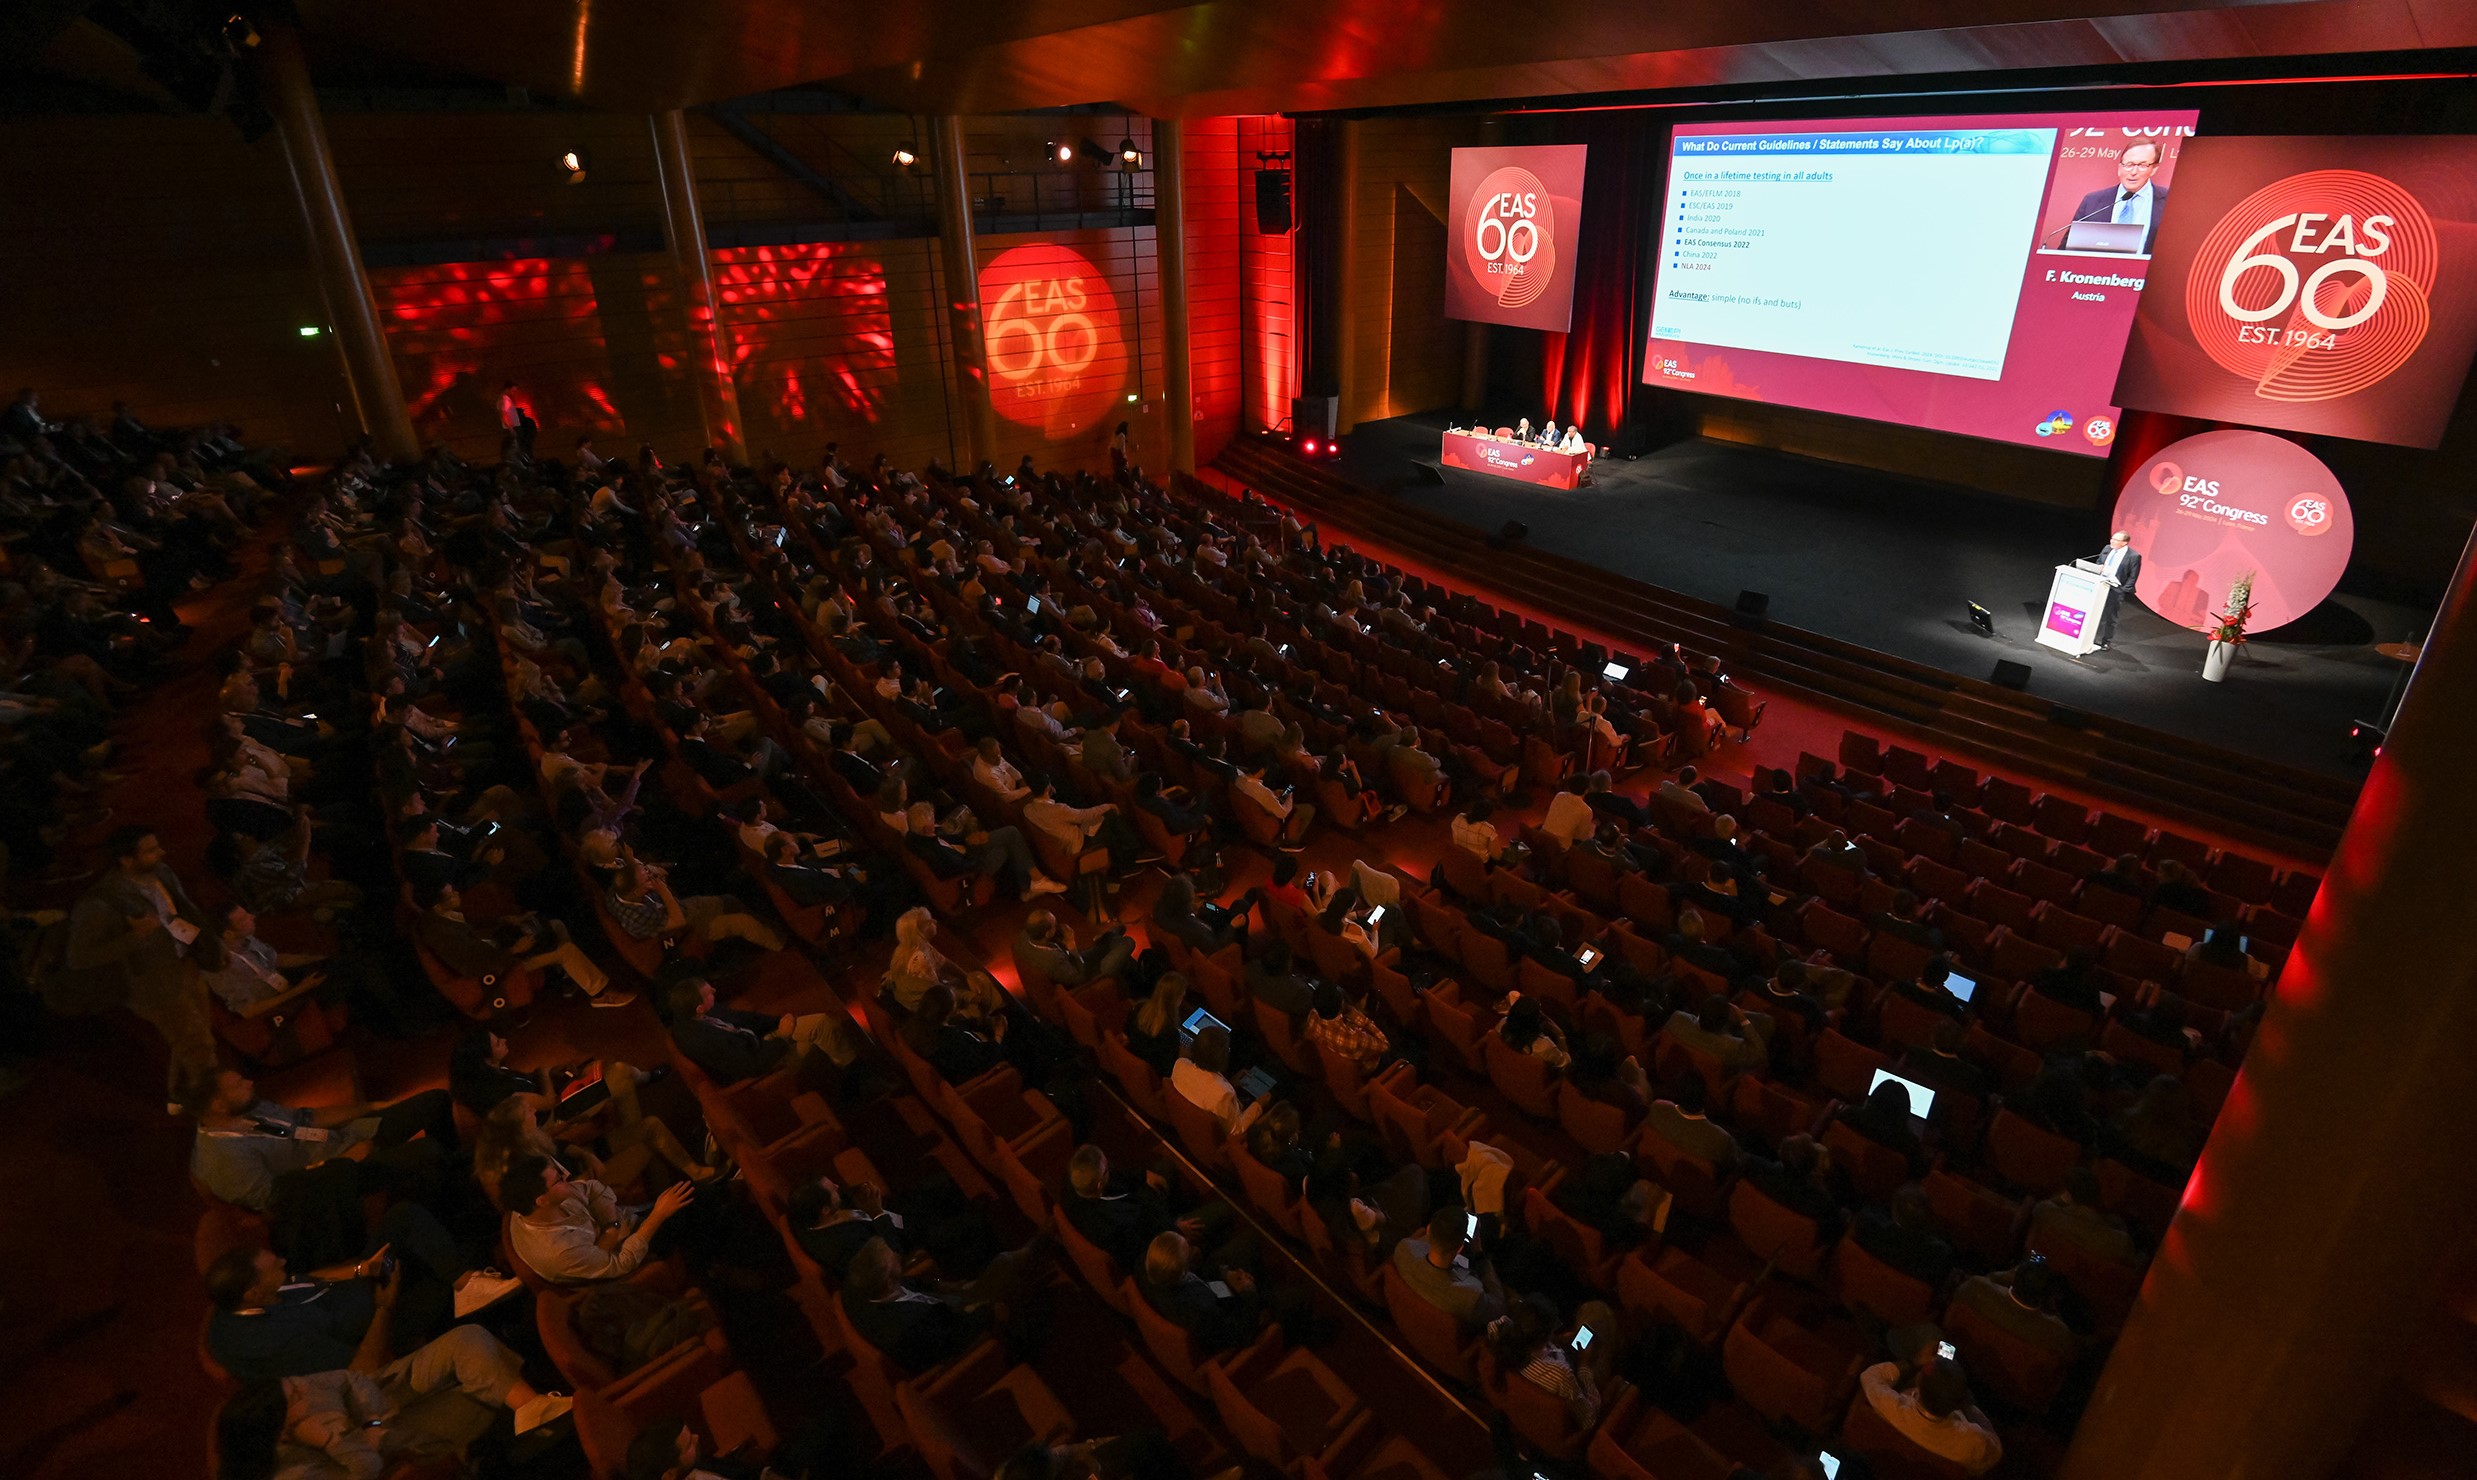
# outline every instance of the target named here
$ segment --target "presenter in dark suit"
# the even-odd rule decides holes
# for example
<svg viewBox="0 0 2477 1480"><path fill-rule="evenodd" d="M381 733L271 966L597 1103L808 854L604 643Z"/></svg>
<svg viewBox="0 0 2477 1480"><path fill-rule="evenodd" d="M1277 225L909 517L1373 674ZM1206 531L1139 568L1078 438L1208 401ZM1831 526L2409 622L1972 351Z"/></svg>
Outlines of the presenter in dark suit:
<svg viewBox="0 0 2477 1480"><path fill-rule="evenodd" d="M2165 186L2152 183L2152 177L2163 162L2163 146L2145 140L2128 146L2118 158L2117 185L2090 192L2082 198L2070 219L2074 222L2140 223L2145 227L2139 253L2150 254L2169 193Z"/></svg>
<svg viewBox="0 0 2477 1480"><path fill-rule="evenodd" d="M2119 530L2112 535L2110 543L2095 559L2103 568L2103 574L2111 585L2099 623L2097 647L2102 650L2111 647L2118 616L2126 594L2135 589L2142 558L2131 546L2129 533Z"/></svg>

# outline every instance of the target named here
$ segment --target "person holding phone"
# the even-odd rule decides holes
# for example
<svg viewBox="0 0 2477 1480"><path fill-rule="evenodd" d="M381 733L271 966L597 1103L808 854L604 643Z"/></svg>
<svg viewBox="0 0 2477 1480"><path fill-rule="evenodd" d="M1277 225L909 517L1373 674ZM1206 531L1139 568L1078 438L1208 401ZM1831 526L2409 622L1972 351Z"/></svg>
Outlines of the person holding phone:
<svg viewBox="0 0 2477 1480"><path fill-rule="evenodd" d="M1273 842L1281 851L1294 853L1304 851L1304 837L1317 811L1314 804L1295 801L1292 787L1286 786L1276 792L1266 781L1264 766L1252 762L1244 766L1230 788L1231 795L1267 818L1273 833Z"/></svg>
<svg viewBox="0 0 2477 1480"><path fill-rule="evenodd" d="M1572 1329L1560 1330L1555 1302L1536 1292L1519 1299L1488 1329L1487 1338L1500 1369L1563 1400L1575 1429L1586 1433L1596 1425L1604 1406L1604 1394L1614 1390L1615 1311L1597 1300L1584 1304Z"/></svg>
<svg viewBox="0 0 2477 1480"><path fill-rule="evenodd" d="M1456 1202L1436 1208L1423 1237L1404 1238L1393 1250L1393 1267L1418 1297L1454 1316L1466 1331L1482 1331L1507 1311L1507 1295L1486 1252L1471 1246L1472 1216Z"/></svg>

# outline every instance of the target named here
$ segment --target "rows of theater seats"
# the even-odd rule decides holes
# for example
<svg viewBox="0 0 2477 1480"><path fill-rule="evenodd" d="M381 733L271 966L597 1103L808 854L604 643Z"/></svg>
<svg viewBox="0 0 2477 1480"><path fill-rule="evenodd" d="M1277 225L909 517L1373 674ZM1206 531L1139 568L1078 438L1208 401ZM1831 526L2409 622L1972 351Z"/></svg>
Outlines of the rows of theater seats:
<svg viewBox="0 0 2477 1480"><path fill-rule="evenodd" d="M1382 1272L1337 1252L1276 1179L1250 1168L1243 1147L1225 1143L1111 1036L1126 1004L1114 988L1031 1000L1093 1053L1128 1099L1202 1163L1238 1178L1232 1189L1275 1225L1295 1232L1301 1253L1382 1310L1413 1349L1493 1399L1544 1452L1582 1458L1604 1475L1662 1474L1697 1450L1763 1459L1779 1452L1754 1417L1825 1435L1838 1428L1861 1348L1855 1316L1888 1319L1930 1312L1940 1291L1909 1289L1867 1267L1852 1243L1824 1248L1746 1186L1664 1156L1638 1126L1537 1073L1537 1060L1500 1051L1493 1004L1519 986L1569 1023L1606 1029L1639 1053L1669 1083L1689 1073L1751 1141L1769 1145L1829 1121L1832 1101L1862 1098L1873 1068L1932 1025L1903 1018L1898 1000L1869 979L1809 1052L1780 1056L1796 1073L1710 1073L1657 1034L1658 1027L1505 952L1463 919L1463 905L1513 905L1562 917L1567 941L1600 940L1646 973L1673 981L1682 1004L1729 984L1663 952L1672 907L1663 887L1622 875L1596 876L1583 855L1536 837L1529 871L1479 868L1449 847L1433 891L1405 878L1396 884L1416 917L1403 971L1354 959L1317 926L1268 908L1258 941L1278 935L1323 972L1373 988L1395 1033L1430 1037L1429 1085L1398 1067L1374 1083L1304 1050L1286 1019L1257 1010L1240 994L1234 961L1186 954L1171 936L1154 938L1226 1020L1261 1035L1263 1049L1323 1086L1405 1156L1444 1170L1476 1136L1512 1149L1521 1171L1510 1203L1533 1236L1570 1250L1576 1266L1645 1326L1669 1325L1717 1351L1739 1401L1697 1420L1698 1429L1639 1397L1609 1413L1592 1434L1569 1433L1387 1287ZM1553 782L1597 761L1672 762L1704 751L1715 730L1654 688L1615 694L1622 753L1579 727L1541 735L1533 709L1468 689L1457 704L1436 681L1430 652L1488 654L1513 685L1546 689L1590 655L1572 638L1536 630L1355 562L1338 570L1380 593L1388 580L1423 601L1463 615L1429 617L1416 647L1388 632L1325 623L1320 639L1303 614L1334 597L1299 570L1254 563L1209 581L1205 562L1174 563L1142 548L1147 525L1194 536L1219 519L1232 544L1248 529L1279 540L1277 522L1259 506L1208 506L1151 492L1100 519L1063 486L994 519L984 483L969 508L958 486L931 479L917 504L823 491L767 508L767 494L708 481L698 535L662 547L675 609L694 612L704 641L697 662L748 706L793 761L799 780L845 820L854 840L911 876L938 909L965 913L980 901L967 881L937 877L894 838L871 801L727 642L698 583L720 566L775 614L770 626L797 637L845 716L872 718L956 798L969 799L991 821L1020 813L976 784L961 741L967 727L925 729L917 714L877 693L878 663L856 661L796 605L797 578L830 571L876 514L922 520L931 509L1012 566L1043 572L1043 588L1131 636L1147 629L1135 606L1147 602L1161 626L1149 633L1180 668L1221 669L1235 708L1250 703L1251 677L1272 690L1270 709L1314 737L1312 750L1361 760L1360 772L1380 792L1418 812L1446 800L1417 767L1399 770L1357 725L1371 695L1442 736L1440 768L1467 791ZM1959 959L1987 979L1973 1017L1971 1047L2003 1085L2023 1088L2039 1072L2041 1050L2118 1036L2119 1023L2053 1021L2038 994L2010 987L2052 963L2050 936L2106 949L2130 1000L2144 979L2189 992L2197 1006L2233 996L2229 984L2138 949L2179 924L2167 914L2104 921L2086 943L2071 820L2053 800L2005 821L2013 797L1990 782L1945 860L1921 829L1902 830L1930 806L1938 817L1968 805L1965 777L1928 774L1904 796L1900 752L1879 765L1893 775L1882 787L1852 779L1866 774L1862 741L1846 751L1847 773L1809 761L1801 785L1769 797L1738 798L1707 783L1706 799L1747 822L1748 847L1779 850L1775 881L1795 881L1797 893L1762 920L1716 941L1759 963L1767 950L1820 949L1868 978L1888 978L1904 966L1897 937L1868 934L1869 890L1910 887L1926 900ZM897 1101L907 1126L964 1180L975 1178L1031 1220L1047 1223L1066 1128L1046 1102L1005 1077L950 1087L902 1051L892 1032L879 1033L914 1082ZM2083 1151L2022 1136L2007 1111L1948 1109L1939 1126L1941 1163L1925 1182L1940 1215L1974 1264L2001 1268L2019 1247L2029 1194L2051 1191ZM1067 654L1094 658L1147 717L1123 727L1140 765L1190 787L1222 829L1261 845L1270 821L1229 791L1235 723L1147 686L1126 655L1092 642L1092 628L1048 625ZM778 1087L698 1087L709 1123L741 1159L769 1211L810 1170L859 1155L823 1102ZM891 622L884 646L977 714L971 728L998 735L1022 769L1093 800L1117 800L1171 858L1201 839L1164 830L1127 784L1091 775L1073 750L1010 719L1015 691L974 684L947 662L946 643L898 636ZM1001 1384L985 1356L946 1374L899 1374L853 1343L812 1268L794 1296L827 1349L852 1360L852 1381L887 1442L935 1433L952 1454L987 1437L946 1431L931 1408ZM1564 1166L1593 1152L1630 1151L1683 1209L1696 1238L1644 1245L1618 1257L1595 1245L1596 1231L1563 1214L1553 1196ZM912 588L951 636L968 633L1035 695L1068 703L1080 717L1097 695L937 581ZM663 749L661 784L689 808L724 802L734 783L720 787L686 758L637 673L603 664L549 665L570 689L598 676L640 723L651 721ZM727 1353L680 1354L647 1381L643 1407L629 1388L580 1403L580 1428L606 1457L619 1423L724 1381ZM1250 1438L1242 1394L1275 1361L1315 1373L1310 1353L1252 1356L1237 1364L1182 1361L1174 1329L1147 1323L1140 1331L1163 1367L1214 1402L1232 1434ZM1016 541L1022 529L1046 527L1045 549L1064 550L1113 522L1136 526L1133 558L1147 564L1086 580ZM2040 1412L2062 1376L2007 1366L2008 1353L1964 1345L1982 1385L2010 1389L2008 1420ZM1325 1454L1347 1392L1260 1456L1276 1463L1367 1462L1364 1453ZM1365 833L1363 852L1392 841L1327 771L1290 760L1330 823ZM1851 888L1798 860L1816 827L1846 826L1866 849L1873 878L1831 869ZM635 973L657 979L702 941L636 942L604 914L604 931ZM2211 864L2210 881L2263 894L2250 950L2275 949L2276 877L2249 884L2242 859ZM2107 1166L2110 1199L2154 1225L2175 1191L2128 1180ZM1717 708L1732 691L1709 667L1669 654L1640 670L1663 670ZM1692 817L1660 819L1636 838L1690 870ZM1058 849L1033 830L1047 873L1068 880L1107 871L1099 852ZM2122 1272L2088 1272L2094 1330L2104 1331L2129 1294ZM1080 1256L1075 1263L1104 1302L1149 1315L1121 1275ZM848 935L849 911L821 912L797 933L822 942ZM1851 1198L1882 1193L1862 1147L1849 1148ZM440 982L471 1011L506 1010L484 984ZM583 889L601 897L580 838L558 835ZM518 698L528 770L540 777L543 736ZM2185 840L2162 836L2124 841L2165 859ZM2225 1059L2199 1059L2192 1072L2198 1093ZM772 528L800 535L803 572ZM505 680L522 683L508 645L497 645ZM1465 1101L1489 1100L1497 1123L1465 1113ZM1246 646L1248 637L1274 637L1272 657ZM1157 720L1188 720L1186 745ZM741 856L748 880L769 883L757 861ZM879 545L881 560L898 565L900 543ZM1472 659L1445 664L1467 683Z"/></svg>
<svg viewBox="0 0 2477 1480"><path fill-rule="evenodd" d="M2062 963L2065 950L2102 950L2116 1000L2130 1005L2144 982L2184 994L2185 1017L2233 1018L2260 993L2261 974L2187 959L2159 938L2202 935L2216 922L2241 919L2252 928L2245 946L2269 972L2317 881L2307 874L2284 877L2236 852L2213 856L2191 840L2086 812L2060 797L2037 799L1999 779L1984 783L1947 763L1937 772L1909 752L1878 759L1855 736L1847 750L1857 775L1884 768L1916 779L1914 787L1836 785L1831 766L1807 761L1801 805L1823 821L1804 823L1777 797L1739 808L1784 834L1775 841L1755 827L1749 845L1780 848L1782 863L1793 866L1808 835L1837 815L1858 833L1876 876L1808 868L1799 876L1815 896L1780 920L1783 936L1883 974L1902 970L1904 940L1890 933L1876 939L1834 904L1862 909L1896 881L1924 892L1931 919L1950 933L1956 956L1987 983L1969 1047L2008 1089L2026 1089L2041 1065L2038 1050L2102 1044L2119 1059L2191 1076L2201 1111L2214 1114L2243 1041L2218 1021L2200 1038L2224 1045L2215 1058L2129 1032L2122 1023L2053 1007L2026 979ZM2007 1264L2020 1245L2030 1194L2053 1192L2085 1154L2079 1145L1998 1108L1948 1106L1944 1130L1985 1182L1942 1166L1925 1183L1950 1231L1968 1252L1995 1268ZM1469 1069L1497 1071L1496 1088L1540 1119L1561 1118L1584 1147L1626 1144L1630 1136L1584 1125L1577 1095L1547 1096L1536 1082L1524 1082L1521 1057L1488 1052L1484 1026L1433 986L1424 999L1390 995L1398 1025L1430 1024ZM1891 1062L1881 1049L1919 1042L1934 1019L1861 994L1850 1035L1835 1028L1819 1036L1810 1090L1861 1099L1874 1070ZM2209 898L2208 918L2140 904L2140 895L2085 888L2080 877L2111 862L2084 839L2151 861L2175 860L2238 895ZM1744 1129L1772 1140L1825 1119L1825 1105L1755 1076L1730 1081L1714 1074L1718 1103L1756 1106ZM2155 1235L2174 1205L2176 1190L2112 1160L2097 1163L2103 1198ZM2050 1406L2064 1374L1999 1349L1997 1333L1979 1337L1992 1377L2023 1412ZM2076 1269L2095 1331L2111 1331L2138 1280L2138 1269ZM1627 902L1636 924L1663 930L1669 918L1657 891L1587 876L1575 890L1614 915ZM1476 933L1471 972L1495 996L1521 983L1553 995L1555 976L1545 972L1510 973ZM1648 956L1643 935L1575 908L1566 940L1609 939L1639 958ZM1975 801L1989 810L1959 817L1959 835L1941 828L1903 835L1904 810L1967 808ZM1859 1137L1839 1141L1857 1165L1853 1194L1889 1190L1879 1159L1871 1170ZM1924 1312L1935 1293L1906 1290L1874 1295L1879 1316ZM1489 892L1539 907L1537 882L1500 875ZM1724 1319L1736 1301L1725 1298L1701 1326L1706 1336L1747 1333L1749 1323ZM1214 1004L1235 1022L1259 1019L1225 989ZM1176 1100L1147 1099L1148 1082L1129 1072L1129 1095L1176 1114ZM1132 1061L1096 1034L1090 1044L1103 1061L1125 1069ZM1785 1256L1819 1270L1822 1250L1781 1249ZM1664 1171L1691 1190L1695 1170L1670 1164ZM1227 983L1229 973L1199 966L1198 981ZM1859 1251L1848 1245L1838 1259L1845 1269L1859 1264ZM1894 849L1897 839L1918 842L1916 859ZM1712 789L1723 809L1748 801ZM1797 1407L1810 1421L1833 1404ZM1267 1037L1279 1041L1282 1027L1267 1023ZM1076 1024L1075 1009L1062 1007L1061 1019Z"/></svg>

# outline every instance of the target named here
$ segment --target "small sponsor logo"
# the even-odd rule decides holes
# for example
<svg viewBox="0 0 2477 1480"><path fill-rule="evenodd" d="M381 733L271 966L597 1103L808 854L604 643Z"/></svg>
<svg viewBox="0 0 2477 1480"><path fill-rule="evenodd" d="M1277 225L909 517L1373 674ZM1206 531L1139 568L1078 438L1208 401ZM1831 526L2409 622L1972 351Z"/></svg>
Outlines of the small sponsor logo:
<svg viewBox="0 0 2477 1480"><path fill-rule="evenodd" d="M2097 446L2105 446L2113 442L2117 429L2114 420L2106 415L2092 416L2084 423L2083 434L2090 443Z"/></svg>
<svg viewBox="0 0 2477 1480"><path fill-rule="evenodd" d="M2050 412L2035 428L2036 435L2043 437L2059 436L2072 430L2075 425L2075 419L2068 410L2059 409Z"/></svg>

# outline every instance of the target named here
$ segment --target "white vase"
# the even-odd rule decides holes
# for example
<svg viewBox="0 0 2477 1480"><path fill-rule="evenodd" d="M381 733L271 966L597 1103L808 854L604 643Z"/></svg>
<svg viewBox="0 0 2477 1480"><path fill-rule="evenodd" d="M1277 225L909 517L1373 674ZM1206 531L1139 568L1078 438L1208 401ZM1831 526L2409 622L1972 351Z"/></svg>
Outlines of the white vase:
<svg viewBox="0 0 2477 1480"><path fill-rule="evenodd" d="M2202 675L2206 681L2219 682L2224 680L2236 644L2213 639L2208 645Z"/></svg>

